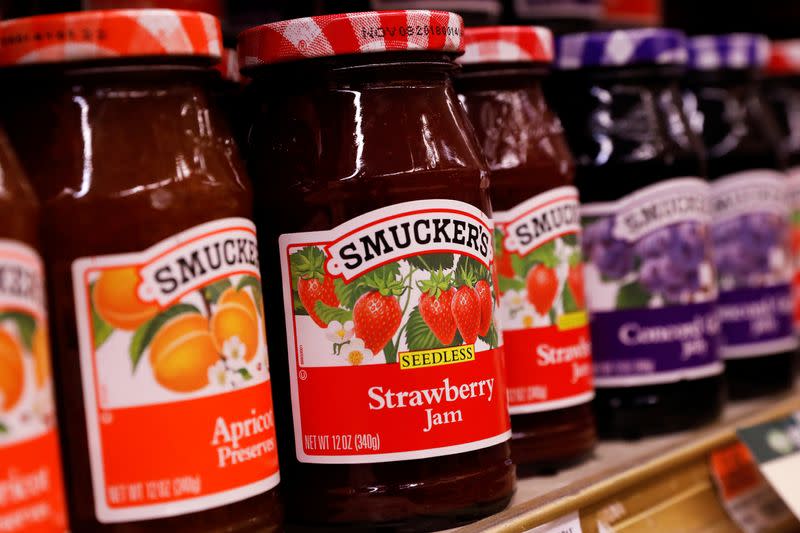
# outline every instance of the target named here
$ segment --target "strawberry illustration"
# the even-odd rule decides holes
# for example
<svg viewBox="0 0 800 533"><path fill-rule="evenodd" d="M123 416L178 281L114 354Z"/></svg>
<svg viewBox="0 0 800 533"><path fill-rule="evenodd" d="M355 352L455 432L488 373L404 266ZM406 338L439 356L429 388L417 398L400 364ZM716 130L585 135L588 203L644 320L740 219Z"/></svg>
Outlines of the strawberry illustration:
<svg viewBox="0 0 800 533"><path fill-rule="evenodd" d="M471 344L476 341L479 331L481 323L481 304L480 299L475 289L468 285L463 285L454 294L451 304L451 308L454 319L458 329L462 337L467 344Z"/></svg>
<svg viewBox="0 0 800 533"><path fill-rule="evenodd" d="M389 274L380 275L372 273L364 276L361 282L372 290L362 295L356 302L353 308L353 319L355 336L363 341L366 348L376 354L383 350L386 345L397 331L401 324L403 312L397 298L406 289L401 282Z"/></svg>
<svg viewBox="0 0 800 533"><path fill-rule="evenodd" d="M526 278L527 296L528 300L533 306L538 314L543 315L549 311L552 306L558 291L558 281L554 270L541 264L536 264L528 273Z"/></svg>
<svg viewBox="0 0 800 533"><path fill-rule="evenodd" d="M583 275L583 267L581 263L578 263L570 267L567 278L567 283L571 291L577 306L581 309L585 308L584 278Z"/></svg>
<svg viewBox="0 0 800 533"><path fill-rule="evenodd" d="M514 278L516 274L515 273L513 267L511 254L506 253L502 253L496 256L496 265L497 273L501 276L508 278Z"/></svg>
<svg viewBox="0 0 800 533"><path fill-rule="evenodd" d="M338 307L340 303L338 298L335 293L333 280L326 276L319 277L299 278L297 285L298 294L302 303L309 315L319 327L325 328L327 325L318 315L315 309L316 302L320 301L329 306Z"/></svg>
<svg viewBox="0 0 800 533"><path fill-rule="evenodd" d="M452 276L443 274L441 269L437 272L432 272L430 279L422 281L418 285L422 293L419 303L419 313L432 332L441 343L446 346L453 343L456 331L456 325L451 308L451 302L456 291L451 286Z"/></svg>
<svg viewBox="0 0 800 533"><path fill-rule="evenodd" d="M478 296L480 305L480 317L479 336L486 336L492 323L492 314L493 304L490 285L486 280L482 279L475 284L475 291Z"/></svg>

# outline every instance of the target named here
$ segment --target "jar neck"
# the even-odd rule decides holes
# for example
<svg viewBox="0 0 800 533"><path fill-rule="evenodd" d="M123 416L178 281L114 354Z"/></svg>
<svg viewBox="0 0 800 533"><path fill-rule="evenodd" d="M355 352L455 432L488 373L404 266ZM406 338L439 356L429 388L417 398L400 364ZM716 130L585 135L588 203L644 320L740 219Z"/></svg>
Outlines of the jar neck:
<svg viewBox="0 0 800 533"><path fill-rule="evenodd" d="M510 90L526 90L541 91L543 80L548 76L550 69L548 65L541 64L505 63L496 63L483 65L464 65L454 76L454 82L459 93L477 91Z"/></svg>
<svg viewBox="0 0 800 533"><path fill-rule="evenodd" d="M116 67L76 66L58 72L55 78L51 69L19 69L12 78L16 94L11 95L0 113L14 145L34 185L45 198L65 192L78 196L85 194L90 187L123 190L148 185L168 177L148 175L142 168L174 169L174 177L187 177L203 171L203 156L209 145L232 144L227 127L217 116L208 88L215 78L209 69L193 66L149 66L133 65ZM58 176L51 176L54 160L66 170Z"/></svg>

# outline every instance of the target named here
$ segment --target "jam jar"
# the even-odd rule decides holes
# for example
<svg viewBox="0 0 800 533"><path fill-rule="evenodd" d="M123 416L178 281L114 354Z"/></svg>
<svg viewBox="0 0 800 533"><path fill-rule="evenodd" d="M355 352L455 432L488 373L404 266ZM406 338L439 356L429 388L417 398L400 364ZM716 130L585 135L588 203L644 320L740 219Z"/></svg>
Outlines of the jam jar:
<svg viewBox="0 0 800 533"><path fill-rule="evenodd" d="M278 460L267 358L259 264L250 186L227 127L210 94L216 76L209 67L220 57L220 23L210 14L169 10L113 10L33 17L0 23L0 63L11 94L0 109L0 120L14 133L12 142L43 206L43 250L48 272L55 369L71 523L73 531L237 531L278 529L281 513L277 502Z"/></svg>
<svg viewBox="0 0 800 533"><path fill-rule="evenodd" d="M0 505L0 514L3 518L3 530L12 533L22 533L29 531L60 533L68 530L56 418L46 300L44 267L39 250L40 209L35 194L10 148L4 133L0 133L0 485L3 489Z"/></svg>
<svg viewBox="0 0 800 533"><path fill-rule="evenodd" d="M383 11L321 16L267 24L243 32L239 38L240 65L251 78L252 124L248 137L247 160L255 191L256 220L262 240L263 276L273 281L265 290L272 370L279 409L278 424L291 429L281 434L281 457L289 520L313 526L418 529L445 528L498 511L508 503L515 486L509 447L510 430L501 339L496 322L496 300L488 169L451 82L455 56L463 52L463 25L457 14L436 11Z"/></svg>
<svg viewBox="0 0 800 533"><path fill-rule="evenodd" d="M688 428L710 421L718 417L723 403L722 364L717 351L719 326L715 313L717 286L711 257L708 197L702 147L683 114L678 80L685 68L687 53L685 35L672 29L646 29L566 35L558 41L556 69L549 95L564 125L568 142L577 162L576 185L580 191L586 296L590 317L596 389L595 412L601 435L627 438Z"/></svg>
<svg viewBox="0 0 800 533"><path fill-rule="evenodd" d="M793 272L790 250L790 226L789 181L785 173L787 160L781 145L777 124L761 93L759 72L766 63L769 45L765 36L751 34L692 37L690 41L690 69L685 82L685 107L693 128L701 135L707 151L709 176L712 181L711 197L713 254L719 285L720 352L725 362L729 393L732 398L744 398L787 390L793 383L794 356L798 343L793 330L791 283Z"/></svg>
<svg viewBox="0 0 800 533"><path fill-rule="evenodd" d="M764 92L767 104L771 109L778 125L782 148L788 160L789 188L787 197L790 203L790 236L791 256L794 268L793 287L793 321L795 332L800 331L800 40L786 40L770 42L770 56L766 69L766 76L764 80Z"/></svg>
<svg viewBox="0 0 800 533"><path fill-rule="evenodd" d="M530 26L501 26L466 29L465 53L459 60L463 69L456 75L456 87L491 169L491 197L495 227L495 263L498 275L499 317L503 334L512 429L512 457L520 471L551 471L589 455L597 438L590 404L593 397L590 337L585 303L578 192L574 185L574 164L559 121L546 102L541 84L553 60L553 38L548 28Z"/></svg>

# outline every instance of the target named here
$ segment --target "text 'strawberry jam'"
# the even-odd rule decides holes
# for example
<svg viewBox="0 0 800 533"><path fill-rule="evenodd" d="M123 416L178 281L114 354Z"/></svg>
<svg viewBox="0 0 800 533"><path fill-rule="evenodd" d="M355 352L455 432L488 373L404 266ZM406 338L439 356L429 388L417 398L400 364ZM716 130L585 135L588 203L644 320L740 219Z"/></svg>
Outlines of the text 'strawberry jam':
<svg viewBox="0 0 800 533"><path fill-rule="evenodd" d="M706 148L711 186L712 240L713 254L719 286L720 353L725 360L729 392L734 399L787 390L793 383L794 355L798 345L793 326L793 307L791 285L793 268L790 247L790 180L785 173L787 160L781 147L777 125L761 94L759 74L768 58L768 42L765 36L746 34L693 37L690 42L690 71L686 79L685 105L693 125L702 136Z"/></svg>
<svg viewBox="0 0 800 533"><path fill-rule="evenodd" d="M554 55L551 31L540 27L504 26L466 29L466 54L459 59L463 69L456 75L456 86L491 169L491 197L493 206L495 259L498 279L499 311L503 335L512 425L512 458L525 470L552 470L586 456L594 447L595 431L591 408L593 394L590 337L585 302L578 191L573 187L574 165L559 121L546 103L541 85Z"/></svg>
<svg viewBox="0 0 800 533"><path fill-rule="evenodd" d="M388 11L314 17L264 25L241 33L238 46L244 74L252 77L253 120L248 143L248 163L254 181L262 242L264 276L283 283L265 288L268 309L284 311L268 316L276 393L284 404L278 420L295 431L283 433L281 453L290 520L310 525L335 524L352 528L369 524L408 529L446 527L483 516L507 505L515 484L508 443L510 435L503 356L497 316L493 237L489 206L487 169L450 81L454 57L463 51L463 26L459 16L439 11Z"/></svg>
<svg viewBox="0 0 800 533"><path fill-rule="evenodd" d="M592 350L595 365L596 411L600 433L626 437L681 429L707 422L718 416L722 403L721 375L723 368L717 349L718 324L715 313L717 287L711 256L709 187L705 180L700 145L683 115L677 82L684 69L687 55L684 35L664 28L566 35L559 40L557 66L551 94L577 162L576 184L580 192L587 305L591 313Z"/></svg>
<svg viewBox="0 0 800 533"><path fill-rule="evenodd" d="M793 289L793 323L796 334L800 329L800 40L787 40L770 42L770 56L766 69L766 76L764 80L764 92L767 102L774 114L781 139L781 147L788 160L788 189L787 196L789 203L791 260L793 264L794 274L792 283Z"/></svg>
<svg viewBox="0 0 800 533"><path fill-rule="evenodd" d="M204 13L164 10L118 10L36 17L0 23L0 60L15 91L14 104L0 111L43 206L44 252L51 286L50 297L59 398L73 531L126 531L271 530L279 528L281 515L275 488L279 480L276 436L270 388L259 263L250 188L227 127L214 104L210 88L216 79L209 66L220 57L219 21Z"/></svg>
<svg viewBox="0 0 800 533"><path fill-rule="evenodd" d="M39 253L39 207L35 195L2 133L0 138L0 522L2 530L11 533L37 532L62 533L68 529L56 419L43 263Z"/></svg>

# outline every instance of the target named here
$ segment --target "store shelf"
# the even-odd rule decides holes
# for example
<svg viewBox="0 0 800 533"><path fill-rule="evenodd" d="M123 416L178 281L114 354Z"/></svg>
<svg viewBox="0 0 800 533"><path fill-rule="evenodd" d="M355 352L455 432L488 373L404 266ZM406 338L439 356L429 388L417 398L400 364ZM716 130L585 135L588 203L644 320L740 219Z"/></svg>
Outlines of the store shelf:
<svg viewBox="0 0 800 533"><path fill-rule="evenodd" d="M599 444L592 460L553 476L520 479L512 504L506 511L460 529L458 533L483 532L521 532L549 522L574 512L579 511L583 533L605 532L598 528L598 521L613 525L610 531L626 533L644 531L683 532L696 531L720 533L740 531L729 518L719 502L710 472L708 459L711 452L736 441L736 428L756 424L783 416L800 409L800 392L782 396L731 404L717 423L700 430L634 441L610 441ZM779 531L800 531L800 524L792 518L774 530Z"/></svg>

